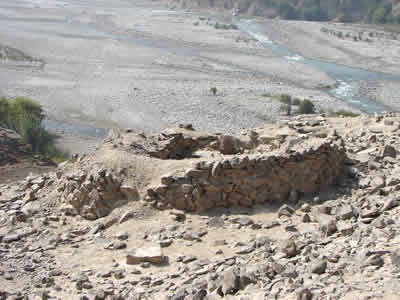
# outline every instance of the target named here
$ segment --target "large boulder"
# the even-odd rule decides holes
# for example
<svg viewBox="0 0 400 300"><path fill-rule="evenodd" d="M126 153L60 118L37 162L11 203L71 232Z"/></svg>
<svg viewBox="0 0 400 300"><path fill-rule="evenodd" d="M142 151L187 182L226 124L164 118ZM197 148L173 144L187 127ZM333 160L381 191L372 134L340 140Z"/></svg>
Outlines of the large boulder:
<svg viewBox="0 0 400 300"><path fill-rule="evenodd" d="M7 164L14 163L16 162L18 157L20 154L20 146L21 146L20 142L21 136L15 132L15 131L4 128L0 128L0 166Z"/></svg>
<svg viewBox="0 0 400 300"><path fill-rule="evenodd" d="M126 263L129 264L137 264L143 262L149 262L155 264L162 264L165 260L161 247L158 244L157 246L145 247L134 249L128 252L126 259Z"/></svg>

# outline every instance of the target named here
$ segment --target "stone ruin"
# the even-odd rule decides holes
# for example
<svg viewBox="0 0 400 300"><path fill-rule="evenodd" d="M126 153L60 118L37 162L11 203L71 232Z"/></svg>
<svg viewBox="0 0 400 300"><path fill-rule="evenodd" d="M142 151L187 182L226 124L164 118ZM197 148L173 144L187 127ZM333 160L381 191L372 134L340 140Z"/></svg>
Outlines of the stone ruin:
<svg viewBox="0 0 400 300"><path fill-rule="evenodd" d="M14 131L4 128L0 128L0 142L1 146L0 153L0 166L7 164L14 163L17 161L16 156L17 158L20 153L20 149L21 145L20 141L21 137Z"/></svg>
<svg viewBox="0 0 400 300"><path fill-rule="evenodd" d="M161 183L158 187L147 189L148 198L157 202L160 208L170 206L183 210L194 211L202 211L216 207L225 207L237 205L249 207L271 201L297 201L299 195L318 191L322 188L335 183L343 165L344 157L340 144L330 139L320 141L315 145L300 152L279 155L272 153L249 155L236 155L212 161L208 160L197 162L195 166L177 174L172 174L161 178Z"/></svg>
<svg viewBox="0 0 400 300"><path fill-rule="evenodd" d="M205 134L198 132L187 126L167 130L158 135L148 136L127 131L114 131L105 142L101 150L90 156L83 157L60 168L58 173L60 198L79 214L90 220L106 216L116 207L128 201L144 200L161 209L173 207L184 211L204 211L215 207L242 206L248 207L272 201L297 201L302 195L317 192L335 183L341 172L345 159L345 150L343 141L334 130L325 125L324 118L314 121L291 121L245 132L238 137L218 134ZM103 157L117 157L123 157L118 168ZM142 162L144 168L130 168L133 162ZM150 169L158 171L146 177Z"/></svg>

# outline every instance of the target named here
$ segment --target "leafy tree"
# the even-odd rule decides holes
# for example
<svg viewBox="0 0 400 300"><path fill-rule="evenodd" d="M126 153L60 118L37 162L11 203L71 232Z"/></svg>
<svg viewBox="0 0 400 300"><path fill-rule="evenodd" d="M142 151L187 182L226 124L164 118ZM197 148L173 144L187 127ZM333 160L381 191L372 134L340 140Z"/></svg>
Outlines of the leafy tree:
<svg viewBox="0 0 400 300"><path fill-rule="evenodd" d="M22 127L22 121L29 118L31 122L34 122L40 125L45 116L42 108L39 104L32 100L27 98L22 97L18 97L9 103L9 118L12 129L19 131Z"/></svg>
<svg viewBox="0 0 400 300"><path fill-rule="evenodd" d="M280 97L280 101L282 104L280 108L283 111L285 111L287 116L290 116L292 111L292 99L290 95L286 94L281 94Z"/></svg>
<svg viewBox="0 0 400 300"><path fill-rule="evenodd" d="M315 1L313 5L304 7L302 10L303 12L303 16L305 20L314 21L324 21L328 20L328 16L326 12L321 7L319 1Z"/></svg>
<svg viewBox="0 0 400 300"><path fill-rule="evenodd" d="M391 12L392 14L392 4L390 3L384 3L382 2L374 12L372 17L372 21L375 23L386 23L391 21L392 17Z"/></svg>
<svg viewBox="0 0 400 300"><path fill-rule="evenodd" d="M291 104L291 102L292 100L290 95L286 94L281 94L280 97L280 102L284 103L285 104Z"/></svg>
<svg viewBox="0 0 400 300"><path fill-rule="evenodd" d="M66 154L58 151L54 145L54 136L47 131L42 125L45 115L41 106L33 100L23 97L19 97L13 100L9 100L5 98L0 98L0 126L4 126L7 128L12 129L19 133L24 143L28 145L28 149L35 153L42 154L51 159L55 162L58 163L65 160Z"/></svg>
<svg viewBox="0 0 400 300"><path fill-rule="evenodd" d="M292 105L293 105L297 106L301 104L301 100L299 98L295 98L294 100L293 98Z"/></svg>
<svg viewBox="0 0 400 300"><path fill-rule="evenodd" d="M283 1L279 3L279 14L282 18L287 19L297 19L298 17L296 10L293 7L293 6L286 2Z"/></svg>
<svg viewBox="0 0 400 300"><path fill-rule="evenodd" d="M43 152L45 145L51 142L51 136L42 126L42 122L45 116L42 107L34 101L30 99L22 97L19 97L9 102L9 112L8 117L9 127L20 134L24 143L31 145L32 151L35 152Z"/></svg>
<svg viewBox="0 0 400 300"><path fill-rule="evenodd" d="M309 100L308 99L304 99L300 104L298 109L298 113L303 114L311 114L315 113L315 107L313 103Z"/></svg>

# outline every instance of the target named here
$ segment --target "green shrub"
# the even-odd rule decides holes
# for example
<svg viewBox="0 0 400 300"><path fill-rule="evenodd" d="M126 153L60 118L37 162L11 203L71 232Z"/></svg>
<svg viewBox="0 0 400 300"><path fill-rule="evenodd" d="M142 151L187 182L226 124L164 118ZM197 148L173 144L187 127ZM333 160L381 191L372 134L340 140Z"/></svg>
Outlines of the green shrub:
<svg viewBox="0 0 400 300"><path fill-rule="evenodd" d="M376 23L388 23L392 21L392 4L390 3L386 3L382 2L376 9L373 14L372 19L373 22Z"/></svg>
<svg viewBox="0 0 400 300"><path fill-rule="evenodd" d="M308 99L304 99L300 104L298 109L298 113L303 114L311 114L315 113L315 107L313 103L309 100Z"/></svg>
<svg viewBox="0 0 400 300"><path fill-rule="evenodd" d="M217 88L215 87L211 87L210 90L211 93L215 96L217 93Z"/></svg>
<svg viewBox="0 0 400 300"><path fill-rule="evenodd" d="M283 104L291 105L292 100L290 95L286 94L281 94L280 97L280 102L285 103Z"/></svg>
<svg viewBox="0 0 400 300"><path fill-rule="evenodd" d="M337 116L350 117L356 117L360 116L360 114L352 112L353 111L340 110L336 112L333 114Z"/></svg>
<svg viewBox="0 0 400 300"><path fill-rule="evenodd" d="M22 124L20 123L24 120L29 119L33 122L40 124L45 116L41 106L34 101L30 99L22 97L17 97L17 98L9 102L9 116L10 124L17 132L21 128Z"/></svg>
<svg viewBox="0 0 400 300"><path fill-rule="evenodd" d="M317 4L310 7L307 6L302 9L303 13L304 19L310 21L324 21L328 20L328 16L322 8Z"/></svg>
<svg viewBox="0 0 400 300"><path fill-rule="evenodd" d="M299 106L301 103L301 99L297 98L295 98L294 100L293 98L292 105Z"/></svg>
<svg viewBox="0 0 400 300"><path fill-rule="evenodd" d="M6 98L2 97L0 99L0 126L5 127L9 127L8 114L9 116L9 102Z"/></svg>
<svg viewBox="0 0 400 300"><path fill-rule="evenodd" d="M8 120L10 128L18 132L21 136L24 143L31 145L33 152L37 153L42 151L42 147L50 141L50 136L47 131L43 128L41 123L44 118L44 114L40 105L28 98L19 97L9 102Z"/></svg>
<svg viewBox="0 0 400 300"><path fill-rule="evenodd" d="M292 111L291 105L286 104L282 104L280 107L280 111L285 112L287 116L290 116Z"/></svg>
<svg viewBox="0 0 400 300"><path fill-rule="evenodd" d="M18 97L12 101L5 98L0 98L0 125L4 126L7 128L12 129L19 133L23 141L34 154L41 154L50 159L55 158L60 159L62 156L65 160L65 155L61 153L55 148L54 143L55 136L51 134L43 127L42 122L45 117L44 111L40 105L34 101L30 99L22 97Z"/></svg>
<svg viewBox="0 0 400 300"><path fill-rule="evenodd" d="M291 115L292 111L292 99L290 95L286 94L281 94L279 98L279 100L282 104L280 108L280 110L286 112L286 115L289 116Z"/></svg>

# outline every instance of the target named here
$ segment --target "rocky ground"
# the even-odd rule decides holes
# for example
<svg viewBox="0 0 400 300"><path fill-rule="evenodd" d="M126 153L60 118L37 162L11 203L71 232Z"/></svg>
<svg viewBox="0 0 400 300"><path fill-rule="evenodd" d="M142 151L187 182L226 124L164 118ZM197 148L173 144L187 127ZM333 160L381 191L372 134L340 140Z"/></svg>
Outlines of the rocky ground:
<svg viewBox="0 0 400 300"><path fill-rule="evenodd" d="M0 127L0 182L3 183L14 182L22 179L31 174L40 174L54 169L55 165L49 161L45 160L38 156L33 156L27 147L21 143L19 135L13 131Z"/></svg>
<svg viewBox="0 0 400 300"><path fill-rule="evenodd" d="M0 185L0 299L264 299L399 299L400 241L397 233L400 228L399 133L400 115L388 114L376 117L330 118L322 116L299 116L247 132L234 138L197 133L188 125L153 136L134 135L130 132L114 132L98 151L90 155L76 157L50 173ZM316 149L319 141L332 141L320 158L328 159L332 153L343 153L335 145L344 145L342 168L335 184L326 187L324 175L304 176L303 183L317 189L309 193L290 193L286 199L237 206L225 205L206 210L184 211L162 206L151 197L151 189L160 182L171 189L176 184L188 191L188 184L178 182L180 172L193 167L193 162L208 161L213 166L208 180L202 182L203 187L214 185L221 171L230 172L225 165L240 161L240 171L249 174L260 167L251 167L253 157L262 157L270 152L279 160L288 157L298 157L298 162L291 162L294 172L298 163L310 164L307 155ZM105 216L86 214L83 205ZM244 176L237 186L242 188L251 177ZM192 182L202 169L191 170ZM168 166L176 171L163 176ZM281 181L271 186L282 186L282 192L286 183ZM311 164L317 171L328 167ZM178 203L168 200L172 208ZM222 162L222 169L218 168L217 160Z"/></svg>

